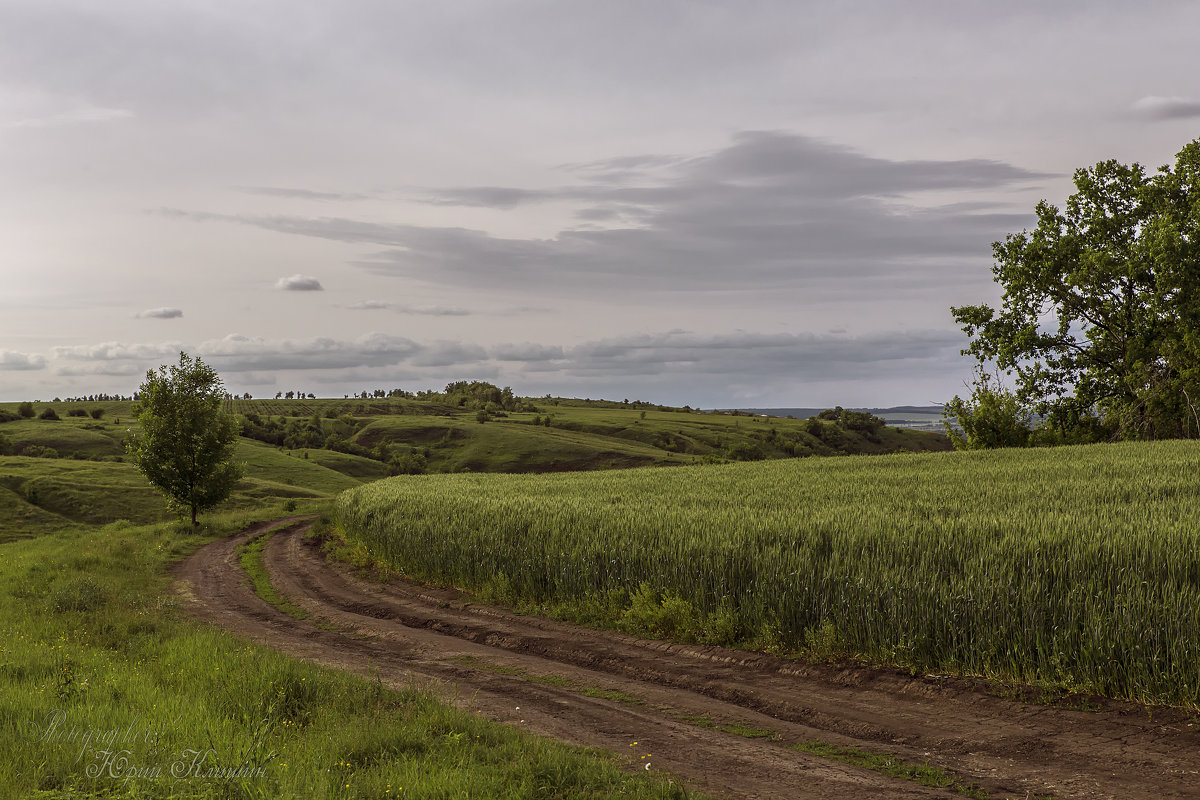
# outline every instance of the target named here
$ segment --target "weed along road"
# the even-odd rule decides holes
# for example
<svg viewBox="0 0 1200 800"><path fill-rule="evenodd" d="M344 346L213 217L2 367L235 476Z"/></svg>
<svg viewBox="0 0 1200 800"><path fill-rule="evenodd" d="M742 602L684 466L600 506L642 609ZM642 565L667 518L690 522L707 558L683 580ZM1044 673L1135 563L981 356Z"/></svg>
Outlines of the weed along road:
<svg viewBox="0 0 1200 800"><path fill-rule="evenodd" d="M669 643L579 627L466 602L458 592L360 576L343 563L328 560L308 533L312 522L294 519L255 525L237 535L211 543L176 565L177 587L192 615L291 654L398 686L425 685L457 705L555 739L612 751L630 768L665 772L716 797L759 798L1121 798L1200 798L1200 721L1184 712L1093 699L1047 705L1020 691L1004 692L980 682L954 678L913 677L904 672L851 665L808 665L753 652ZM273 602L257 594L241 565L243 545L262 536L261 557Z"/></svg>

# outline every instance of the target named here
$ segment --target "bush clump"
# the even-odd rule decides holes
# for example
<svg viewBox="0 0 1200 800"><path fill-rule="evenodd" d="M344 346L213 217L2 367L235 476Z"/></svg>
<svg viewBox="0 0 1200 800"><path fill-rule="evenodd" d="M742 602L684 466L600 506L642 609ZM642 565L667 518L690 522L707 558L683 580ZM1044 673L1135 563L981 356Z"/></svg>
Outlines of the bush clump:
<svg viewBox="0 0 1200 800"><path fill-rule="evenodd" d="M99 585L89 578L81 577L60 585L53 589L49 596L49 601L52 609L56 612L60 613L68 611L94 611L104 606L108 600Z"/></svg>

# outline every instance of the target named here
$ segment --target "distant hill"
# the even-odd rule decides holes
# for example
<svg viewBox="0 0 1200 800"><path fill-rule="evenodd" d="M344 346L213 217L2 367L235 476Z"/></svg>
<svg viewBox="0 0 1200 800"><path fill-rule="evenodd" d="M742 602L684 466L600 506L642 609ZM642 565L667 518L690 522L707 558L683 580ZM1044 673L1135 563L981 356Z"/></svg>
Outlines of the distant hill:
<svg viewBox="0 0 1200 800"><path fill-rule="evenodd" d="M940 417L942 410L942 405L914 406L907 405L885 408L853 408L849 410L864 411L886 419L899 418L904 418L910 415L931 415ZM828 407L821 408L738 408L737 410L747 413L785 418L789 416L797 418L806 418L816 415ZM733 409L720 409L727 411Z"/></svg>

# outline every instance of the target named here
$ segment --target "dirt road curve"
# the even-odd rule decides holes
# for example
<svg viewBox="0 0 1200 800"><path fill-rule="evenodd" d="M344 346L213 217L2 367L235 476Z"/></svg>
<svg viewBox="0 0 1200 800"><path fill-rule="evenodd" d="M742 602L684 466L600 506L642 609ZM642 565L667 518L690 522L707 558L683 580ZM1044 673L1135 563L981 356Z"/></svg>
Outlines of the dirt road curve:
<svg viewBox="0 0 1200 800"><path fill-rule="evenodd" d="M721 798L944 798L961 796L795 750L789 745L813 739L953 770L995 798L1200 798L1200 722L1180 712L1146 710L1114 703L1101 711L1064 710L994 697L959 679L913 678L895 671L803 665L756 653L644 640L463 603L458 593L393 581L386 584L360 579L303 538L308 523L301 521L273 536L263 552L275 588L314 616L304 622L283 614L255 596L237 562L237 546L278 523L262 524L205 547L176 566L177 585L193 615L294 655L400 685L425 684L462 706L478 709L491 718L571 743L608 749L622 755L650 753L652 766Z"/></svg>

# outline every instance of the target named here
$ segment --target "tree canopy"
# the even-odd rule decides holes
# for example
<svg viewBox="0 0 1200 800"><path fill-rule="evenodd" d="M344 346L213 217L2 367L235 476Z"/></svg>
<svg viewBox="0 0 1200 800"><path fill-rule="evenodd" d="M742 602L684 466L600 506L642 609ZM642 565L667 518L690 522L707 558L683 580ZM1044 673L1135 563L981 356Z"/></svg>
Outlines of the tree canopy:
<svg viewBox="0 0 1200 800"><path fill-rule="evenodd" d="M1005 290L1000 308L978 305L951 308L953 316L972 340L964 353L976 356L981 365L992 363L1015 378L1013 395L1022 408L1045 419L1045 428L1065 442L1109 438L1157 439L1200 436L1200 139L1181 149L1174 162L1149 175L1141 165L1105 161L1074 173L1075 190L1062 210L1043 200L1036 207L1038 226L994 243L994 278Z"/></svg>
<svg viewBox="0 0 1200 800"><path fill-rule="evenodd" d="M136 407L140 429L125 443L132 460L154 486L167 495L173 507L190 510L192 524L197 524L197 513L212 508L227 498L242 474L242 468L232 460L239 427L234 417L220 411L225 392L221 380L210 366L181 352L178 364L149 371L139 390Z"/></svg>

